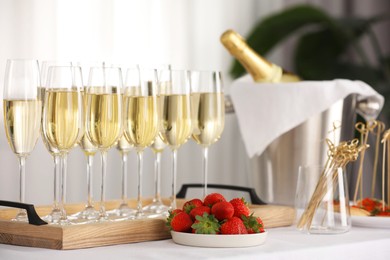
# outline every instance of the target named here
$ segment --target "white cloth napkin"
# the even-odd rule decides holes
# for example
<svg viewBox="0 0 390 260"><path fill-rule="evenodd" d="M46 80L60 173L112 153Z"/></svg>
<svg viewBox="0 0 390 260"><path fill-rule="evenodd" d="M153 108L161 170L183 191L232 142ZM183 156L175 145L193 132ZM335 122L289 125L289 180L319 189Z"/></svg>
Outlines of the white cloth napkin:
<svg viewBox="0 0 390 260"><path fill-rule="evenodd" d="M289 83L255 83L249 75L247 75L234 81L230 88L230 94L238 119L239 126L244 142L248 156L252 157L256 155L260 155L267 147L272 142L281 135L302 123L313 116L328 109L331 105L353 93L358 94L358 100L364 98L369 97L377 99L381 110L384 102L384 98L364 82L339 79L328 81L305 81Z"/></svg>

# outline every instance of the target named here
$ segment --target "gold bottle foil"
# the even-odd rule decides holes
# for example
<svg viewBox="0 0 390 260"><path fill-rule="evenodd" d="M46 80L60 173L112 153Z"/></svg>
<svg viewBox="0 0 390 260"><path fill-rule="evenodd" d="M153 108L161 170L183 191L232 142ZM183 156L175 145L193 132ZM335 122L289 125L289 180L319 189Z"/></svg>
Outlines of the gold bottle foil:
<svg viewBox="0 0 390 260"><path fill-rule="evenodd" d="M246 70L253 78L255 82L289 82L300 81L299 77L291 73L283 71L282 68L270 62L261 56L253 50L239 34L232 30L228 30L222 34L220 39L222 43L229 52L243 65Z"/></svg>

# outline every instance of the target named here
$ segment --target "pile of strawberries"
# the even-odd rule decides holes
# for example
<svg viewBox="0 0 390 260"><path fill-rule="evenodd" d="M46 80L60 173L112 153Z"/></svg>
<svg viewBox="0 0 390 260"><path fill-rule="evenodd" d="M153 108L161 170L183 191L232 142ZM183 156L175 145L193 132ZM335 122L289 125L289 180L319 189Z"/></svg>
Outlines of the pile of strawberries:
<svg viewBox="0 0 390 260"><path fill-rule="evenodd" d="M203 202L199 199L193 199L185 202L182 209L176 209L170 212L167 223L171 230L179 232L190 232L198 234L245 234L260 233L264 232L263 221L258 217L256 217L251 214L246 202L243 198L235 198L228 202L220 193L211 193L205 197Z"/></svg>

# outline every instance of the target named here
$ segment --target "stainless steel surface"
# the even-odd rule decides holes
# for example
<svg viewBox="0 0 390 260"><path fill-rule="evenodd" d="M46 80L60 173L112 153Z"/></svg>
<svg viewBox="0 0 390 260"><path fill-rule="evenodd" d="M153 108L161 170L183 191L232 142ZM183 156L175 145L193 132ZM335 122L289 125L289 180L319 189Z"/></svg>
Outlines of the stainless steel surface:
<svg viewBox="0 0 390 260"><path fill-rule="evenodd" d="M269 203L290 205L293 206L296 189L298 171L299 165L324 165L327 155L327 146L324 141L327 137L336 142L353 139L354 133L354 127L356 116L356 95L350 95L347 98L336 103L326 111L312 117L300 125L284 134L270 144L262 155L249 159L250 171L250 178L256 191L261 199ZM334 134L329 132L332 130L334 122L341 122L341 127L336 130Z"/></svg>

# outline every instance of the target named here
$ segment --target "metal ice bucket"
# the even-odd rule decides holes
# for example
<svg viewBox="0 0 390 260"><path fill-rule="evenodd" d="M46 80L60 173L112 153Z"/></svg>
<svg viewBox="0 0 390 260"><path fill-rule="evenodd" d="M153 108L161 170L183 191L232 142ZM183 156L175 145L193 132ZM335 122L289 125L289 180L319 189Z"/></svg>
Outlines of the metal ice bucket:
<svg viewBox="0 0 390 260"><path fill-rule="evenodd" d="M379 112L380 107L376 100L366 99L357 101L357 95L353 94L334 104L327 110L308 119L308 120L284 134L272 142L262 154L250 159L248 157L250 170L249 172L252 185L261 199L265 202L275 204L294 205L298 171L299 165L324 165L326 161L328 148L324 140L328 138L334 142L350 140L354 138L354 127L356 119L356 113L364 114L368 118L375 118ZM339 122L340 127L332 132L334 122ZM226 110L231 112L233 109L231 107Z"/></svg>

